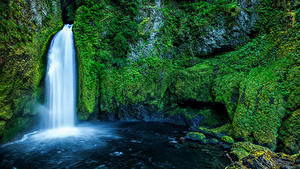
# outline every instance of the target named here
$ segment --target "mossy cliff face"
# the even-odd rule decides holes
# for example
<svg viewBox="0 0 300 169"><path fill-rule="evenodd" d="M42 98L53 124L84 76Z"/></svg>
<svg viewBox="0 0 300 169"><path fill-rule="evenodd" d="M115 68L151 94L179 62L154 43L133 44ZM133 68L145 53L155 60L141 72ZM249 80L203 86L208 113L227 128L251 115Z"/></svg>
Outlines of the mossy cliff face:
<svg viewBox="0 0 300 169"><path fill-rule="evenodd" d="M40 84L42 83L46 68L46 54L50 39L62 26L60 5L60 1L15 0L8 0L0 3L1 6L0 39L0 97L0 137L3 142L17 133L31 126L36 116L36 111L34 111L34 106L37 101L42 101L43 86Z"/></svg>
<svg viewBox="0 0 300 169"><path fill-rule="evenodd" d="M185 1L165 1L161 0L145 1L102 1L98 2L91 0L89 1L76 1L75 6L77 7L74 25L74 31L77 54L79 65L79 94L78 105L79 119L88 119L94 113L99 111L99 104L101 77L103 72L109 72L113 69L123 67L128 61L133 69L136 61L144 70L148 66L156 66L155 62L164 58L169 62L176 62L169 65L179 68L195 65L197 59L195 56L207 55L220 50L227 50L245 42L249 39L248 33L253 29L254 24L257 19L257 14L249 9L254 9L256 2L240 1L235 2L227 1L216 1L212 3L204 2L193 3ZM144 59L147 57L152 57L157 60L152 63L141 63L140 59ZM149 76L144 73L144 77ZM248 12L245 8L249 8Z"/></svg>
<svg viewBox="0 0 300 169"><path fill-rule="evenodd" d="M129 2L121 1L102 1L98 2L92 1L75 1L77 7L74 25L74 32L79 68L79 84L78 107L79 118L83 120L97 116L110 119L131 119L180 121L192 126L217 127L222 124L227 123L231 126L229 134L237 138L267 146L273 149L282 149L293 152L298 151L297 142L300 134L292 131L297 130L299 90L299 81L297 77L299 73L299 55L297 51L299 44L299 39L297 35L299 15L295 1L288 2L264 0L260 1L233 1L221 0L210 2L203 1L198 2L162 0Z"/></svg>

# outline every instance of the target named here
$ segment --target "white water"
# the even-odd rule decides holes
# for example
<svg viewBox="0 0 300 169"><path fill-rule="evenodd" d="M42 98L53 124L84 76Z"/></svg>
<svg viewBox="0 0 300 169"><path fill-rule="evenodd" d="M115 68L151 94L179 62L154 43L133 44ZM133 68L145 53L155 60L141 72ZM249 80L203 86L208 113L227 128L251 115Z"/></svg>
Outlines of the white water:
<svg viewBox="0 0 300 169"><path fill-rule="evenodd" d="M76 64L75 57L74 43L73 38L72 25L66 24L61 31L57 32L51 43L48 53L48 61L46 78L46 88L47 90L46 97L48 112L47 116L44 122L47 128L55 128L70 127L74 126L75 118L76 94L75 87L76 89L75 64Z"/></svg>

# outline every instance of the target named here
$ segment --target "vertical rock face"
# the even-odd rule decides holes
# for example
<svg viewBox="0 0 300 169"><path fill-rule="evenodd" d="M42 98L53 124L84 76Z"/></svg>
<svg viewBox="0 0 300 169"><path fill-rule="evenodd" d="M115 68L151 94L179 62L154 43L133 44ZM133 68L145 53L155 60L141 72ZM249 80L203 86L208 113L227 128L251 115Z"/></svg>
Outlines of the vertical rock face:
<svg viewBox="0 0 300 169"><path fill-rule="evenodd" d="M178 35L170 35L180 39L182 42L176 50L181 52L190 47L194 54L198 56L208 55L218 51L224 51L233 49L237 46L249 41L251 32L254 28L255 24L258 19L258 15L255 11L256 4L258 4L256 0L240 0L233 3L223 4L204 2L192 3L155 0L152 4L141 2L139 12L137 19L141 24L142 28L147 36L141 39L135 44L131 44L128 60L135 61L142 57L148 57L158 55L164 56L161 50L164 37L164 34L160 33L170 22L175 17L178 23L171 31L178 29ZM188 17L200 17L196 20L203 20L202 23L192 23L194 18L192 19ZM184 34L185 29L191 31ZM167 55L167 57L171 57L173 55Z"/></svg>
<svg viewBox="0 0 300 169"><path fill-rule="evenodd" d="M153 5L150 9L150 7L142 9L139 9L139 13L137 17L137 20L145 21L143 30L144 28L144 33L149 35L148 37L144 39L142 38L139 40L137 44L132 44L130 50L129 54L128 59L132 61L136 61L141 57L149 57L155 55L158 53L157 48L155 48L155 45L157 45L158 39L158 35L159 31L163 25L163 14L161 10L162 6L162 1L160 0L155 0Z"/></svg>
<svg viewBox="0 0 300 169"><path fill-rule="evenodd" d="M37 113L34 110L34 106L39 99L40 101L43 91L42 86L45 69L47 47L52 35L62 27L60 0L49 1L45 0L9 0L0 3L1 12L0 35L0 96L0 137L2 142L8 139L13 135L31 125Z"/></svg>
<svg viewBox="0 0 300 169"><path fill-rule="evenodd" d="M299 105L298 101L299 95L295 86L299 86L297 60L297 19L299 15L295 2L285 3L281 1L261 0L243 0L233 1L229 0L199 1L195 2L187 1L158 0L144 1L102 1L98 3L92 0L78 5L74 27L75 38L79 61L79 102L78 106L80 119L89 119L93 113L112 119L151 119L156 112L160 120L175 115L184 116L185 120L192 125L197 125L208 119L210 123L218 123L216 116L224 117L231 125L232 136L257 143L274 149L282 147L293 152L298 150L297 141L298 133L293 133L296 127L295 121L299 119L297 115ZM211 105L225 107L224 110L211 110Z"/></svg>

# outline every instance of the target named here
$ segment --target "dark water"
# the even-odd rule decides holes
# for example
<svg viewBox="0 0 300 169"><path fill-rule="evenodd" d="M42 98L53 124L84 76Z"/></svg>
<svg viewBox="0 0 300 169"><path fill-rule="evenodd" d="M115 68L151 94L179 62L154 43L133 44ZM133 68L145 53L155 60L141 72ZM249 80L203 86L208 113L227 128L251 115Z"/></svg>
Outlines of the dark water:
<svg viewBox="0 0 300 169"><path fill-rule="evenodd" d="M1 169L22 168L34 169L37 168L95 168L99 169L112 168L146 168L155 168L168 169L168 168L185 169L224 168L230 162L225 158L223 149L217 146L201 146L194 148L187 143L181 144L173 144L169 143L174 137L178 138L184 135L184 128L168 124L153 122L119 122L117 123L105 123L83 124L79 126L75 131L71 130L67 130L62 132L50 132L46 133L38 132L32 133L27 135L21 140L4 145L0 148ZM69 137L61 136L69 133Z"/></svg>

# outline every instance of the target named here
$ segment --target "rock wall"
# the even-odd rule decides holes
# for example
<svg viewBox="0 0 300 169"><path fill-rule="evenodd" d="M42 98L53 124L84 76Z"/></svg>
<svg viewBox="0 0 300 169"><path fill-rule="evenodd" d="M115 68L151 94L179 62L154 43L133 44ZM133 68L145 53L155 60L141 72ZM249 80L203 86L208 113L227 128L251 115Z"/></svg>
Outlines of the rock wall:
<svg viewBox="0 0 300 169"><path fill-rule="evenodd" d="M60 1L34 0L8 0L0 3L1 7L0 38L1 36L0 51L0 125L0 135L1 141L5 141L16 134L31 126L37 117L37 113L34 108L37 101L42 101L43 87L42 85L46 67L46 55L48 46L50 42L51 36L55 34L62 26Z"/></svg>
<svg viewBox="0 0 300 169"><path fill-rule="evenodd" d="M227 123L231 124L230 132L235 138L257 143L269 147L273 150L277 148L292 152L298 151L296 138L299 138L299 133L291 134L295 119L300 119L293 114L297 114L299 96L296 91L299 83L295 75L298 73L297 34L298 25L297 20L299 13L295 10L296 3L292 1L286 4L279 1L248 1L244 0L234 1L203 1L197 2L164 0L127 2L115 1L111 3L103 1L95 5L94 1L81 2L76 13L74 30L79 63L79 98L78 111L80 119L95 118L117 120L163 120L184 123L193 127L203 126L214 127ZM287 124L292 121L291 127Z"/></svg>

